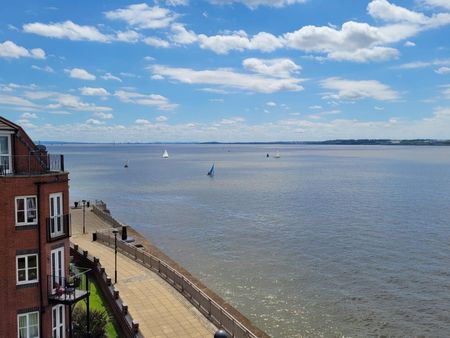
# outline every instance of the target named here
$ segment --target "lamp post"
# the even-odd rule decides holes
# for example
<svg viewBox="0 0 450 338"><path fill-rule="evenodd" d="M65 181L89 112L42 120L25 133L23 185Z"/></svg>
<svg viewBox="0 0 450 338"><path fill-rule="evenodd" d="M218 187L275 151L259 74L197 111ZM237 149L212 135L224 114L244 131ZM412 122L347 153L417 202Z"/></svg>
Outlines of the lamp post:
<svg viewBox="0 0 450 338"><path fill-rule="evenodd" d="M82 200L82 204L83 216L83 234L85 234L85 210L86 200Z"/></svg>
<svg viewBox="0 0 450 338"><path fill-rule="evenodd" d="M117 282L117 238L118 230L114 229L112 232L114 233L115 241L114 240L115 246L115 285Z"/></svg>

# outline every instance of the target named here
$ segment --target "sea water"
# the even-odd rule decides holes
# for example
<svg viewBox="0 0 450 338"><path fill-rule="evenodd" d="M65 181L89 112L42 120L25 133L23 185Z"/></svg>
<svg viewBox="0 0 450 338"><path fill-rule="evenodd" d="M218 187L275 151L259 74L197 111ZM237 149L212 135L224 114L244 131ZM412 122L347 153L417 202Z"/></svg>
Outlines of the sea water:
<svg viewBox="0 0 450 338"><path fill-rule="evenodd" d="M71 201L100 199L106 201L114 216L135 228L253 321L258 326L274 337L314 337L409 336L446 337L450 331L450 147L376 146L252 145L122 145L49 145L50 152L65 154L66 167L70 172ZM205 175L215 162L215 177ZM161 157L165 148L169 154L168 160ZM280 158L273 158L278 150ZM130 167L123 168L127 160Z"/></svg>

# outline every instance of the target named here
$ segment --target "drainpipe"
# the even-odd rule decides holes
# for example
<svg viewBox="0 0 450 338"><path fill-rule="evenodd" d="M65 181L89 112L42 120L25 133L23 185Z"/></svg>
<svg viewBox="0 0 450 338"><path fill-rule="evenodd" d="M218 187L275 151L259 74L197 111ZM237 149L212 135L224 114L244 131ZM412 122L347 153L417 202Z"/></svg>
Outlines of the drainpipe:
<svg viewBox="0 0 450 338"><path fill-rule="evenodd" d="M42 272L42 262L43 256L41 250L41 222L39 222L38 225L38 246L39 258L38 271L39 275L40 293L40 314L39 318L40 322L40 336L42 337L44 336L42 330L43 318L42 314L46 311L44 309L43 290L43 285L44 287ZM40 197L41 189L41 182L34 182L37 186L37 195L38 215L39 219L42 218L41 209L41 195Z"/></svg>

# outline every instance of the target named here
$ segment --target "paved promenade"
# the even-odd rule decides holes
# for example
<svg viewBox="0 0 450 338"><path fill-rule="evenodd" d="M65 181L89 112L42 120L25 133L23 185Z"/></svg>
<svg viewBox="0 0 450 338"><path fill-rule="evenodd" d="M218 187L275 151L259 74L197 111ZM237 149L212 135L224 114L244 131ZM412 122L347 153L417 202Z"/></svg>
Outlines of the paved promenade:
<svg viewBox="0 0 450 338"><path fill-rule="evenodd" d="M211 338L217 329L194 307L180 293L154 273L118 252L117 263L118 269L118 282L115 286L124 302L128 305L131 316L138 321L141 332L145 337L164 338L174 337ZM86 235L82 235L82 209L71 209L72 221L72 242L79 245L83 250L88 250L90 254L99 258L108 275L114 280L114 250L96 242L92 242L92 232L110 227L110 225L104 222L86 207Z"/></svg>

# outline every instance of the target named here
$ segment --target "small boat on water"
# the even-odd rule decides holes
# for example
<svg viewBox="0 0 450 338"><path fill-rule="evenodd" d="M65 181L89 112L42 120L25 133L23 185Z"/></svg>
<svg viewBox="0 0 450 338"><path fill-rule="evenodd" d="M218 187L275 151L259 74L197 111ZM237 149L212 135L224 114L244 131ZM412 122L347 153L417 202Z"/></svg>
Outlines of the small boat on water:
<svg viewBox="0 0 450 338"><path fill-rule="evenodd" d="M215 172L215 164L213 163L212 167L210 169L207 174L207 176L213 177Z"/></svg>
<svg viewBox="0 0 450 338"><path fill-rule="evenodd" d="M269 153L267 153L266 156L266 158L269 158Z"/></svg>
<svg viewBox="0 0 450 338"><path fill-rule="evenodd" d="M128 168L129 164L129 163L128 159L124 164L124 168Z"/></svg>
<svg viewBox="0 0 450 338"><path fill-rule="evenodd" d="M167 150L165 150L162 156L162 158L169 158L169 154L168 154Z"/></svg>
<svg viewBox="0 0 450 338"><path fill-rule="evenodd" d="M274 156L276 158L280 158L281 157L279 152L278 150Z"/></svg>

